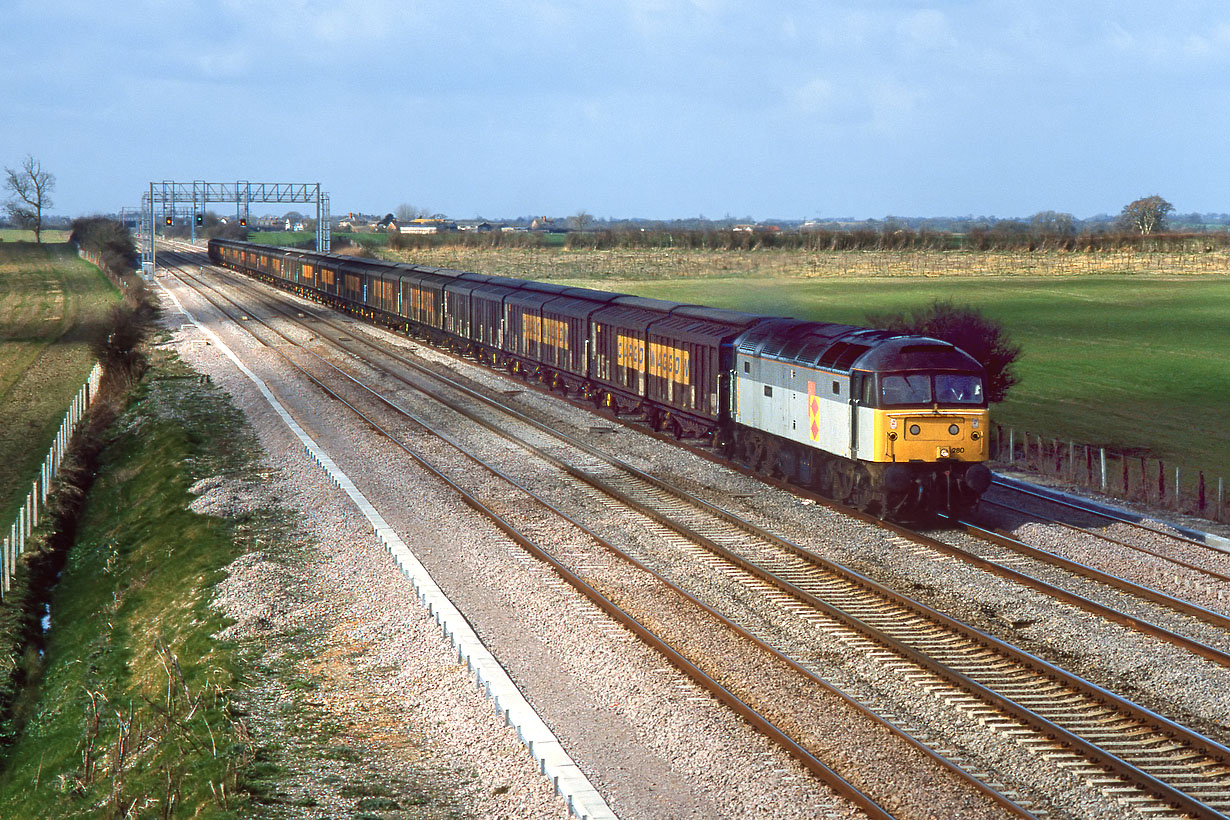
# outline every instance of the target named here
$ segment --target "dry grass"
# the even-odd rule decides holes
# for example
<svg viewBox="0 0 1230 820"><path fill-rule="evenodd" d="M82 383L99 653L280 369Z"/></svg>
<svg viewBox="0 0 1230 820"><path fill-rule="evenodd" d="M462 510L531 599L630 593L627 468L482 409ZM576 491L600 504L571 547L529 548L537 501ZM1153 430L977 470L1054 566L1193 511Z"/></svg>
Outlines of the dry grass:
<svg viewBox="0 0 1230 820"><path fill-rule="evenodd" d="M382 256L404 262L538 280L650 280L735 277L752 278L1016 276L1128 275L1141 273L1171 275L1230 273L1230 253L1222 250L1203 253L1147 253L1129 250L1090 253L1054 251L1028 252L926 251L781 251L777 250L721 251L681 249L647 250L590 250L442 247L402 251L380 250Z"/></svg>

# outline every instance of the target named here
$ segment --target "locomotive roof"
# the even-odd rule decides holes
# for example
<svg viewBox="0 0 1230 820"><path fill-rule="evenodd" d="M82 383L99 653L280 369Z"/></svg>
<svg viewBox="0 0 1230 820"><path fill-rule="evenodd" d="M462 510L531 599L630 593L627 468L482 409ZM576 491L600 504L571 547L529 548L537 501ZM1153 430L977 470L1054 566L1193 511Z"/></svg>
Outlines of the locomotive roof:
<svg viewBox="0 0 1230 820"><path fill-rule="evenodd" d="M857 365L860 369L879 371L913 369L981 371L983 366L965 351L947 342L927 337L897 335L872 349L858 360Z"/></svg>
<svg viewBox="0 0 1230 820"><path fill-rule="evenodd" d="M804 367L816 367L845 372L855 369L877 371L913 368L964 370L979 370L982 366L966 353L946 342L924 337L902 335L894 332L833 323L821 323L784 319L770 319L751 328L734 341L740 354L769 358Z"/></svg>

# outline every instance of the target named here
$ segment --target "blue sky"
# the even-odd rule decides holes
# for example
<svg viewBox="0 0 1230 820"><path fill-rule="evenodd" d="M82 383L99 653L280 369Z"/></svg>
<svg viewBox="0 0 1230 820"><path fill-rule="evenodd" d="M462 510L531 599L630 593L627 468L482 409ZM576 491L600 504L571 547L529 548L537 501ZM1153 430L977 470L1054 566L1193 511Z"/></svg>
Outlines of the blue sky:
<svg viewBox="0 0 1230 820"><path fill-rule="evenodd" d="M152 179L323 183L335 213L387 211L404 202L459 218L588 212L598 217L723 217L785 218L974 215L1025 216L1047 209L1087 216L1116 212L1131 199L1159 192L1181 211L1230 212L1230 5L1223 2L906 2L902 0L790 3L713 0L503 1L285 0L139 0L128 2L0 0L0 165L15 167L30 152L58 177L55 213L93 213L137 205Z"/></svg>

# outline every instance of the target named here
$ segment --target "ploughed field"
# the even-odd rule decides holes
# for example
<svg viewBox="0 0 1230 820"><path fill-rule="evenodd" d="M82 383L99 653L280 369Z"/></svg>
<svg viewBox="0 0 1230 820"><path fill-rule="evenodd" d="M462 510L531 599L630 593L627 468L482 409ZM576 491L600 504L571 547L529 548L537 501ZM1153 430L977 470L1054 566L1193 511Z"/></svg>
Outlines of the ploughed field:
<svg viewBox="0 0 1230 820"><path fill-rule="evenodd" d="M442 246L382 255L420 264L566 283L728 308L864 325L869 314L921 308L938 299L974 306L1003 324L1025 351L1016 368L1022 380L992 413L997 422L1034 434L1131 451L1215 476L1230 476L1230 437L1225 430L1230 393L1223 357L1230 348L1230 257L1223 253L828 252L649 250L590 251L516 248L486 249Z"/></svg>
<svg viewBox="0 0 1230 820"><path fill-rule="evenodd" d="M118 299L118 293L97 268L78 258L71 246L63 243L43 244L0 242L0 417L5 420L0 433L0 517L6 528L27 493L67 408L94 364L90 341L102 325L109 306Z"/></svg>

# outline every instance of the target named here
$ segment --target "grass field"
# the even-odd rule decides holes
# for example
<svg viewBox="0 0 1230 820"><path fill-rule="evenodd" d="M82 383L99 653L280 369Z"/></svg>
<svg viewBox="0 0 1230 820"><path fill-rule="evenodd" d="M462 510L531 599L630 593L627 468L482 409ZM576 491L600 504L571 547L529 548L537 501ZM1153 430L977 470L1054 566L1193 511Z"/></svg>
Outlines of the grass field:
<svg viewBox="0 0 1230 820"><path fill-rule="evenodd" d="M0 228L0 242L28 242L32 243L35 241L33 231L7 228ZM65 230L47 230L41 232L42 243L55 244L67 242L71 231Z"/></svg>
<svg viewBox="0 0 1230 820"><path fill-rule="evenodd" d="M885 277L890 278L977 276L1017 277L1021 276L1156 275L1230 274L1230 253L1221 250L1204 253L1146 253L1129 250L1096 253L1034 252L843 251L829 252L775 250L715 251L686 249L604 250L569 250L558 248L475 248L446 246L396 252L384 250L384 256L427 265L539 280L587 280L587 285L606 288L609 282L737 277L745 280Z"/></svg>
<svg viewBox="0 0 1230 820"><path fill-rule="evenodd" d="M20 244L0 243L0 415L4 420L0 433L0 520L6 528L26 494L66 409L94 363L89 344L105 316L109 305L119 299L118 292L96 267L79 259L68 244Z"/></svg>

